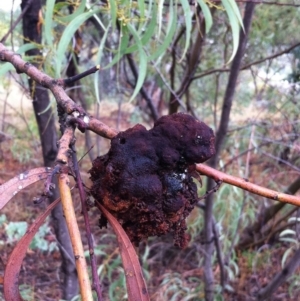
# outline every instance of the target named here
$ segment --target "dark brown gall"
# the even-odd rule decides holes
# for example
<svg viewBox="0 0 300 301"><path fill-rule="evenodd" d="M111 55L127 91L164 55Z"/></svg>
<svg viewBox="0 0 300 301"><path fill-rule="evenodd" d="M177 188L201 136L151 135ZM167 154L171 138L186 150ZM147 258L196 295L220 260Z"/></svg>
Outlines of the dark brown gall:
<svg viewBox="0 0 300 301"><path fill-rule="evenodd" d="M159 236L169 232L173 233L175 245L183 248L187 245L186 224L185 220L197 202L197 188L191 177L195 174L194 163L201 163L207 160L215 154L213 130L204 123L187 114L179 113L159 118L150 131L139 124L119 134L112 139L110 150L106 155L96 158L90 171L93 184L91 192L95 199L102 204L119 220L132 242L138 244L141 240L150 236ZM100 220L100 225L105 226L107 222L103 215Z"/></svg>

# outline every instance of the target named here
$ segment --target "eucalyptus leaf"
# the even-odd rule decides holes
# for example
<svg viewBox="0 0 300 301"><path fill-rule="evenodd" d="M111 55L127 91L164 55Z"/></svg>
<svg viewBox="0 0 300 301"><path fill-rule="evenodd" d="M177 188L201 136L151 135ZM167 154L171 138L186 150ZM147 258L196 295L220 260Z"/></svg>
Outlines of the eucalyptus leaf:
<svg viewBox="0 0 300 301"><path fill-rule="evenodd" d="M227 64L231 62L235 56L238 49L239 41L240 28L239 19L236 14L235 10L232 7L230 0L222 0L224 7L228 16L232 32L233 46L233 48L231 56Z"/></svg>
<svg viewBox="0 0 300 301"><path fill-rule="evenodd" d="M153 11L152 11L150 23L147 25L145 25L146 29L145 32L139 39L141 42L143 46L147 44L153 36L155 31L156 26L157 14L157 7L154 2L153 9ZM138 45L136 44L133 45L127 48L126 53L131 53L138 50Z"/></svg>
<svg viewBox="0 0 300 301"><path fill-rule="evenodd" d="M78 16L83 13L86 7L86 0L82 0L77 8L73 13L67 16L60 17L56 17L59 21L64 22L69 22L71 21Z"/></svg>
<svg viewBox="0 0 300 301"><path fill-rule="evenodd" d="M185 41L185 45L180 61L182 61L189 47L190 43L192 27L192 15L189 1L187 0L180 0L183 10L184 14L185 24L186 29L185 34L186 37Z"/></svg>
<svg viewBox="0 0 300 301"><path fill-rule="evenodd" d="M163 54L168 47L171 43L173 39L173 37L176 31L177 25L177 6L174 10L173 3L173 2L172 0L170 1L169 10L169 21L167 31L167 33L162 44L156 49L154 53L153 53L148 57L148 61L150 61L154 60Z"/></svg>
<svg viewBox="0 0 300 301"><path fill-rule="evenodd" d="M138 47L139 57L138 77L135 89L130 99L131 102L136 96L139 92L144 82L146 76L147 68L147 56L144 50L143 51L143 46L139 38L138 34L134 28L131 24L128 24L128 28L130 32L135 40Z"/></svg>
<svg viewBox="0 0 300 301"><path fill-rule="evenodd" d="M60 78L62 66L63 61L65 58L65 54L67 51L68 46L76 31L82 24L94 14L98 12L100 10L98 9L96 10L84 13L78 16L68 24L68 25L65 29L62 35L57 48L56 57L56 76Z"/></svg>
<svg viewBox="0 0 300 301"><path fill-rule="evenodd" d="M117 18L117 1L115 0L109 0L110 14L110 15L112 22L113 30L115 30Z"/></svg>
<svg viewBox="0 0 300 301"><path fill-rule="evenodd" d="M98 49L96 61L100 66L100 70L101 68L101 60L103 53L104 46L107 39L108 34L111 24L111 22L106 28L100 44ZM94 77L94 85L96 97L97 102L100 103L99 83L100 72L95 72Z"/></svg>
<svg viewBox="0 0 300 301"><path fill-rule="evenodd" d="M127 26L123 26L121 27L120 42L117 54L115 55L113 59L109 64L102 68L103 69L107 69L109 68L118 62L122 56L126 53L129 41L129 33L128 28Z"/></svg>
<svg viewBox="0 0 300 301"><path fill-rule="evenodd" d="M53 47L53 36L52 32L53 18L53 13L55 4L55 0L47 0L46 5L46 9L44 25L45 34L44 32L45 38L45 40L48 46L51 48Z"/></svg>
<svg viewBox="0 0 300 301"><path fill-rule="evenodd" d="M206 3L205 0L197 0L198 3L201 8L204 17L205 23L205 33L207 34L210 30L213 24L212 15L210 9Z"/></svg>

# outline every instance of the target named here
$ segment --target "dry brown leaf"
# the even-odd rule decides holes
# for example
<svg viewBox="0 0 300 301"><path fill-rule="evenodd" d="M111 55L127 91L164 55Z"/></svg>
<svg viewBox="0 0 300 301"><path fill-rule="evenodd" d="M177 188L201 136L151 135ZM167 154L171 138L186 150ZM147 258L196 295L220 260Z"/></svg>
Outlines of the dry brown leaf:
<svg viewBox="0 0 300 301"><path fill-rule="evenodd" d="M113 215L108 212L103 206L98 203L96 204L105 216L111 225L117 237L121 256L125 273L126 281L128 296L128 301L148 301L150 300L145 282L140 264L134 248L131 242L122 227Z"/></svg>
<svg viewBox="0 0 300 301"><path fill-rule="evenodd" d="M18 279L21 266L24 258L26 254L31 241L36 233L47 217L50 213L53 208L59 203L60 199L57 199L47 207L46 211L36 219L34 223L32 224L18 243L11 254L7 263L4 276L4 296L6 301L23 301L22 297L20 296Z"/></svg>
<svg viewBox="0 0 300 301"><path fill-rule="evenodd" d="M39 168L33 169L27 172L22 173L8 181L0 186L0 210L19 192L26 187L36 182L44 179L48 176L52 169L47 167L43 167Z"/></svg>

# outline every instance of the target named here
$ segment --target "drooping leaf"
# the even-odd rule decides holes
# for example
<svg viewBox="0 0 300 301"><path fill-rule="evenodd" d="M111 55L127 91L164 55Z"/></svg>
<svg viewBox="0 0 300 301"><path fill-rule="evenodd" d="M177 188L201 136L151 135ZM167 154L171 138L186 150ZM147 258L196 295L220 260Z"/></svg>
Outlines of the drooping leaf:
<svg viewBox="0 0 300 301"><path fill-rule="evenodd" d="M210 30L213 24L212 15L209 7L204 0L197 0L197 1L200 6L204 17L205 23L205 33L207 34Z"/></svg>
<svg viewBox="0 0 300 301"><path fill-rule="evenodd" d="M158 15L157 13L158 28L157 39L161 38L160 37L161 31L163 20L163 14L164 0L159 0L158 3ZM169 8L172 9L173 7L173 2L172 4L172 8L171 6L171 2Z"/></svg>
<svg viewBox="0 0 300 301"><path fill-rule="evenodd" d="M110 17L112 21L112 25L114 31L116 27L117 15L117 1L115 0L109 0L110 13Z"/></svg>
<svg viewBox="0 0 300 301"><path fill-rule="evenodd" d="M240 25L243 29L244 31L244 26L243 21L241 16L240 11L235 0L228 0L229 4L231 5L232 9L236 16Z"/></svg>
<svg viewBox="0 0 300 301"><path fill-rule="evenodd" d="M155 31L156 25L157 11L157 7L155 3L154 2L153 9L151 15L151 19L149 23L149 24L144 25L145 27L146 28L144 33L139 39L142 45L145 46L150 40L152 38ZM131 53L138 50L138 48L137 44L134 44L126 49L126 53Z"/></svg>
<svg viewBox="0 0 300 301"><path fill-rule="evenodd" d="M140 20L139 24L140 24L138 32L139 30L140 32L140 30L143 26L143 24L145 17L145 1L143 0L138 0L137 3L138 1L139 16Z"/></svg>
<svg viewBox="0 0 300 301"><path fill-rule="evenodd" d="M111 22L106 28L106 29L102 38L100 45L98 49L96 61L100 66L101 68L101 59L103 54L103 50L108 34L111 24ZM96 72L94 76L94 85L96 97L97 102L100 103L99 83L100 72Z"/></svg>
<svg viewBox="0 0 300 301"><path fill-rule="evenodd" d="M186 53L190 44L191 35L192 25L192 15L189 1L187 0L180 0L183 10L185 22L185 28L186 26L185 34L186 38L185 41L185 45L180 61L182 61L185 56Z"/></svg>
<svg viewBox="0 0 300 301"><path fill-rule="evenodd" d="M230 24L232 32L233 46L232 54L227 64L231 62L236 54L238 48L239 42L240 26L239 19L237 16L235 11L232 7L230 0L222 0L222 2L224 6L229 19Z"/></svg>
<svg viewBox="0 0 300 301"><path fill-rule="evenodd" d="M43 167L39 168L33 169L27 172L22 173L19 175L6 182L0 186L0 210L19 192L26 187L38 181L46 179L52 169L47 167Z"/></svg>
<svg viewBox="0 0 300 301"><path fill-rule="evenodd" d="M128 28L134 39L138 47L139 57L138 77L134 91L130 99L131 102L136 96L139 92L144 82L146 76L147 68L147 56L143 48L142 44L136 31L132 25L128 23Z"/></svg>
<svg viewBox="0 0 300 301"><path fill-rule="evenodd" d="M137 256L133 246L127 235L117 220L101 205L98 202L97 205L101 211L105 216L109 222L113 229L117 237L118 242L124 270L125 271L126 283L128 295L128 300L150 301L150 299L147 290L145 281L142 273L142 269L140 265L139 260Z"/></svg>
<svg viewBox="0 0 300 301"><path fill-rule="evenodd" d="M116 54L110 63L101 69L107 69L109 68L118 62L126 52L129 41L129 34L128 27L126 26L121 26L120 41L118 50Z"/></svg>
<svg viewBox="0 0 300 301"><path fill-rule="evenodd" d="M171 43L174 35L176 31L177 23L177 5L174 9L173 4L173 0L170 1L169 10L169 19L166 36L165 36L164 40L160 46L148 57L148 61L150 61L154 60L163 54L167 48Z"/></svg>
<svg viewBox="0 0 300 301"><path fill-rule="evenodd" d="M86 0L82 0L79 5L73 13L67 16L57 17L58 20L62 22L69 22L71 21L78 16L83 13L86 7Z"/></svg>
<svg viewBox="0 0 300 301"><path fill-rule="evenodd" d="M4 284L3 282L4 290L4 297L6 301L24 301L21 296L19 290L19 275L22 263L25 256L28 248L33 238L42 224L50 213L53 208L59 203L60 199L57 199L47 207L46 211L36 219L36 221L32 224L18 243L11 254L7 263L4 276Z"/></svg>
<svg viewBox="0 0 300 301"><path fill-rule="evenodd" d="M54 8L55 4L55 0L47 0L46 5L46 9L44 25L44 31L45 29L44 36L47 44L51 49L53 46L53 36L52 32L53 16Z"/></svg>
<svg viewBox="0 0 300 301"><path fill-rule="evenodd" d="M59 77L61 72L62 64L65 58L65 54L67 51L68 46L76 31L86 20L99 11L99 9L91 11L81 14L71 21L65 29L62 35L57 48L56 57L56 76Z"/></svg>
<svg viewBox="0 0 300 301"><path fill-rule="evenodd" d="M285 263L286 265L286 260L288 259L292 252L293 254L294 250L291 246L290 248L287 249L284 253L282 257L281 264L282 269L284 269Z"/></svg>

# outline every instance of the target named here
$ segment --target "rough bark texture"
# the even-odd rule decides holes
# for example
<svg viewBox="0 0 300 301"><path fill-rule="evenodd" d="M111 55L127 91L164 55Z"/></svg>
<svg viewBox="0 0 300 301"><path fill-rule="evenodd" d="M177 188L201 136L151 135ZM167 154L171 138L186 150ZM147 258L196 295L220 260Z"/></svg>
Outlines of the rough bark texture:
<svg viewBox="0 0 300 301"><path fill-rule="evenodd" d="M50 103L48 91L30 79L29 82L30 91L33 101L33 106L41 140L43 158L45 166L53 166L55 162L57 151L57 137L54 116L51 108L41 114L48 107ZM61 252L62 260L62 270L64 274L64 282L63 287L64 295L64 299L69 300L78 293L78 285L76 269L73 259L74 257L68 232L63 214L61 205L59 204L52 212L52 216L55 232ZM39 13L41 9L41 0L34 0L31 4L28 10L24 15L23 20L23 32L25 41L32 41L38 44L41 44L41 24L39 18ZM34 57L41 57L43 53L38 49L34 49L27 52L26 55ZM53 191L53 196L50 200L50 203L60 196L59 195L58 188ZM26 5L28 0L23 0L21 4L22 10ZM35 63L36 66L41 67L38 63Z"/></svg>
<svg viewBox="0 0 300 301"><path fill-rule="evenodd" d="M223 102L222 112L219 127L216 136L216 154L210 162L210 166L215 168L217 164L224 139L225 139L228 127L230 114L237 80L243 56L245 51L247 39L250 27L255 4L253 3L247 3L246 5L244 17L244 24L245 32L241 30L238 50L231 66L229 78ZM214 297L214 278L212 268L212 257L214 249L213 228L213 202L214 198L212 193L206 200L205 219L204 233L205 239L205 260L204 265L205 273L204 271L205 279L205 299L208 301L213 301ZM208 179L207 190L212 190L215 184L213 179Z"/></svg>

